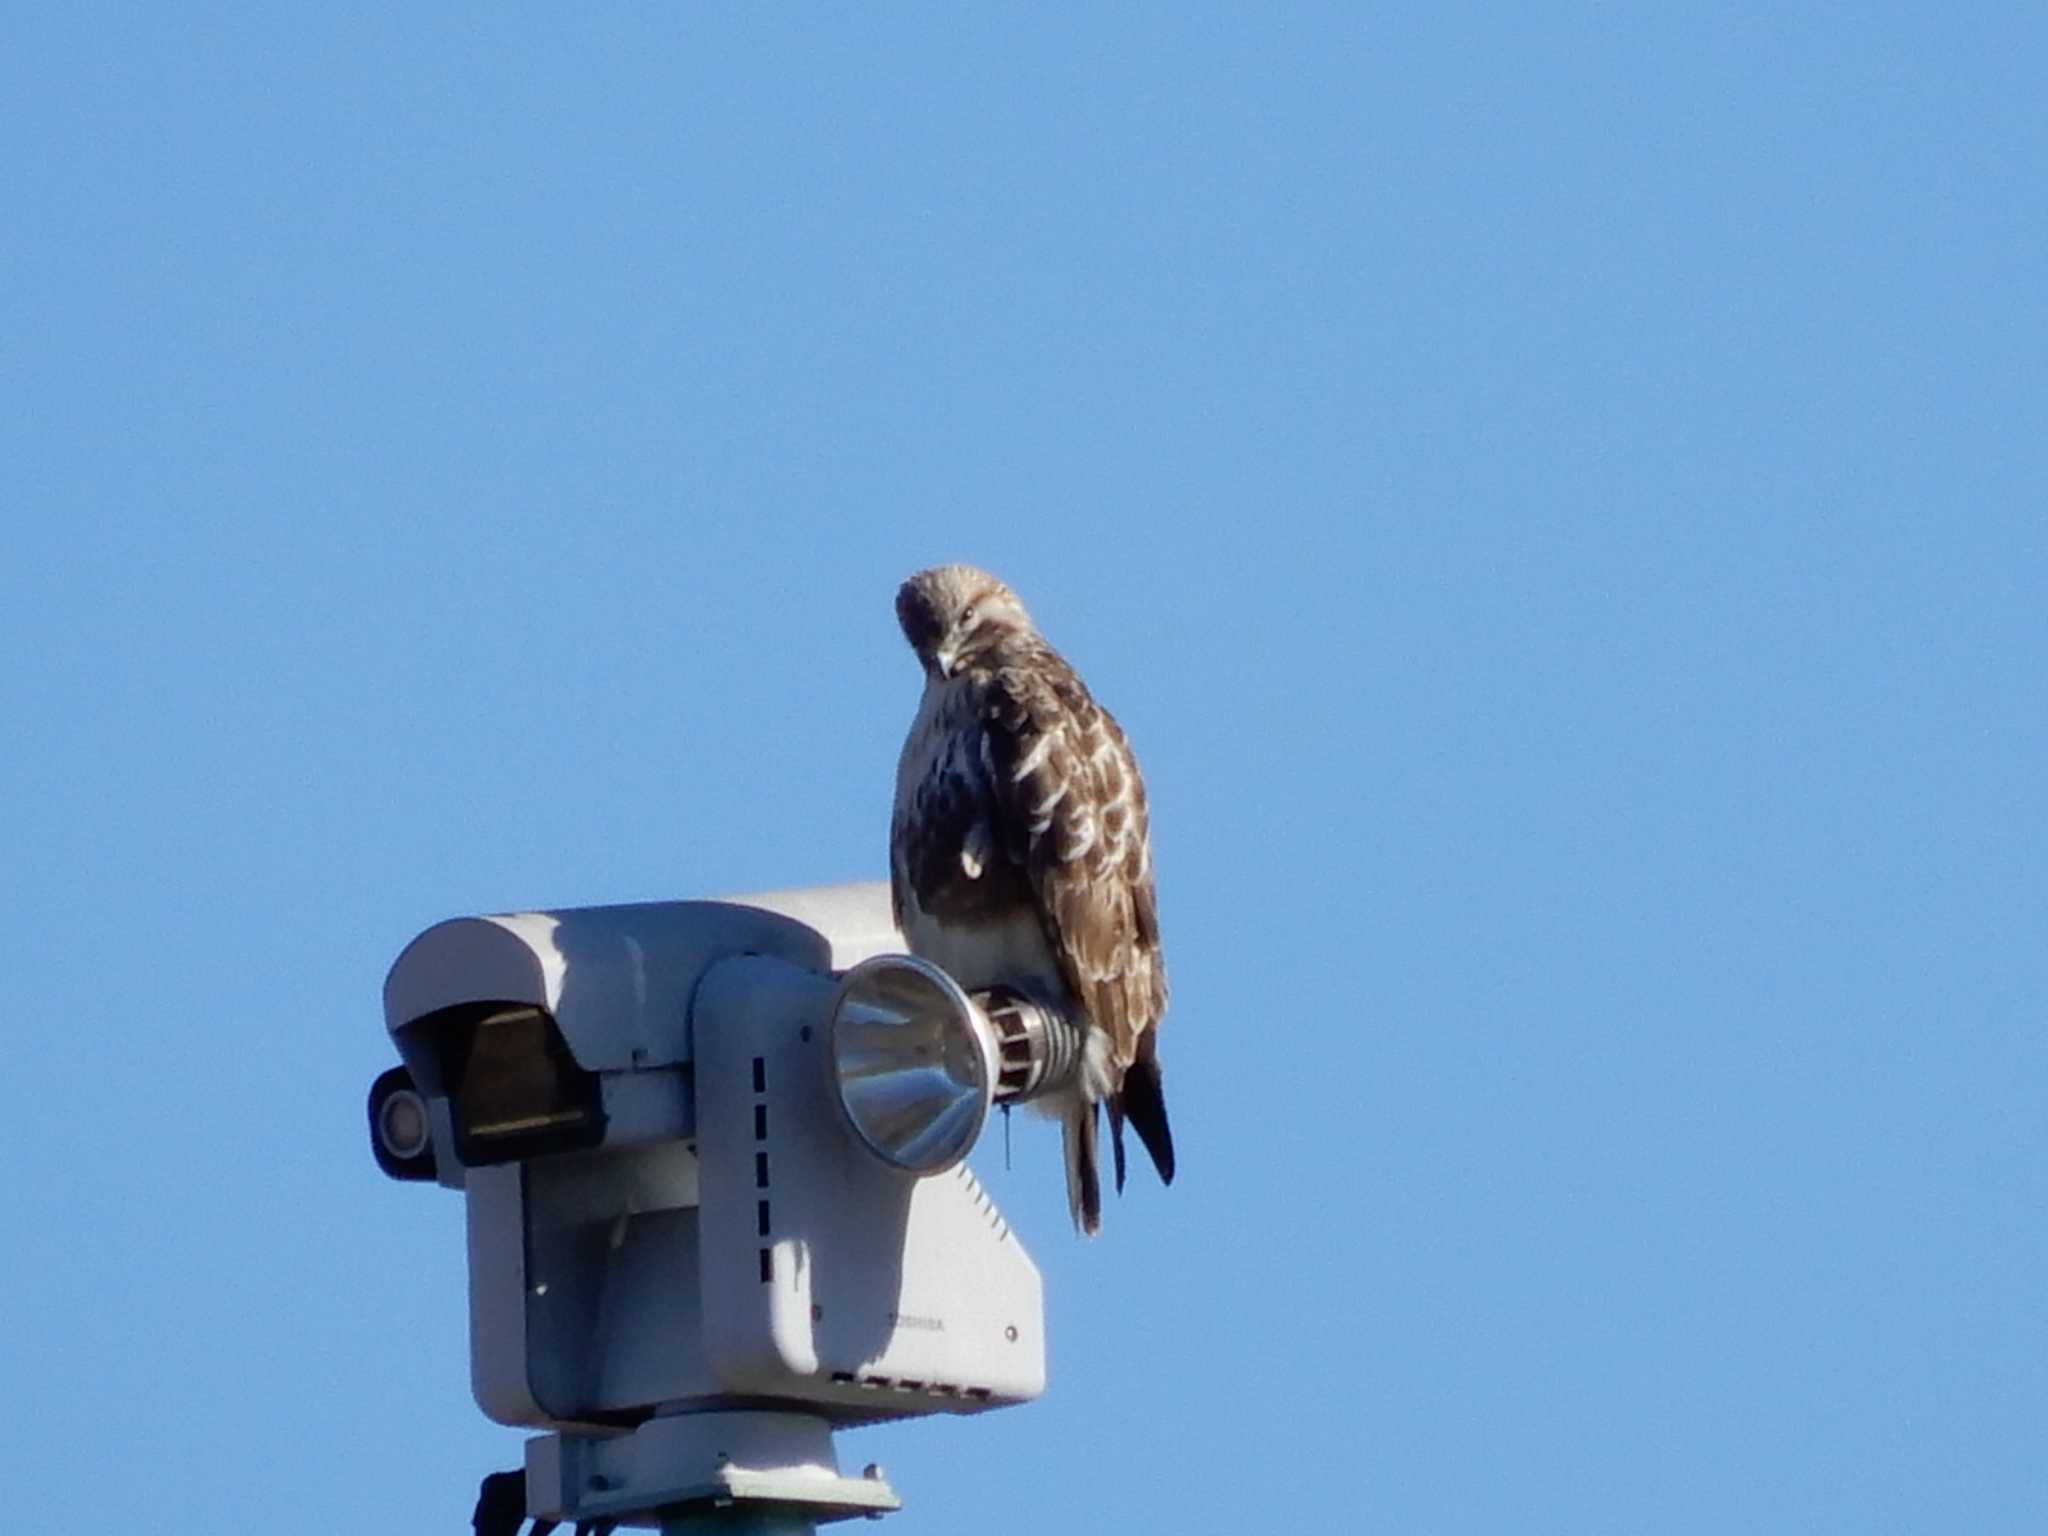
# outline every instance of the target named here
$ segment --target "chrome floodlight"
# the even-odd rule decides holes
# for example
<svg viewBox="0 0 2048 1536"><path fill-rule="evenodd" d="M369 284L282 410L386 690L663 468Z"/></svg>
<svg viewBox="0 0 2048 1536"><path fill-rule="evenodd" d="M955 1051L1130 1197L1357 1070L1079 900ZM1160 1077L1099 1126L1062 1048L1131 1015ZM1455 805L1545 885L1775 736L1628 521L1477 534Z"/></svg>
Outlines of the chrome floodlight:
<svg viewBox="0 0 2048 1536"><path fill-rule="evenodd" d="M970 996L939 967L909 955L881 955L862 962L846 972L830 1010L828 1052L836 1098L852 1131L879 1159L904 1171L922 1176L945 1171L961 1161L976 1141L996 1093L999 1048L990 1024Z"/></svg>

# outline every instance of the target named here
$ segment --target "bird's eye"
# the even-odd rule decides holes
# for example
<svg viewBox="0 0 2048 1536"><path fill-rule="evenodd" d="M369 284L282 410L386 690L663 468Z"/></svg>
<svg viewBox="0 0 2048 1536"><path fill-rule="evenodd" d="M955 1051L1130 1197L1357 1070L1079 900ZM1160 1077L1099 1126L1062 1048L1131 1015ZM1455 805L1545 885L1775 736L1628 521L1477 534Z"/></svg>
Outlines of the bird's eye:
<svg viewBox="0 0 2048 1536"><path fill-rule="evenodd" d="M975 606L970 604L963 612L961 616L961 628L970 629L974 626L977 616L977 610Z"/></svg>

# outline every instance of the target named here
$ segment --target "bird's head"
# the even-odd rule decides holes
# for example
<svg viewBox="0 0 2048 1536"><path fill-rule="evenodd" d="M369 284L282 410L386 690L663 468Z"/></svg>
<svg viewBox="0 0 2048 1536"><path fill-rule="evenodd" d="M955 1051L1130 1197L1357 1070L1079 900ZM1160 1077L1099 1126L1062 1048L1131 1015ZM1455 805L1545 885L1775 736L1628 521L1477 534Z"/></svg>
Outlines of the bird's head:
<svg viewBox="0 0 2048 1536"><path fill-rule="evenodd" d="M904 582L897 594L896 611L905 636L929 675L948 678L988 653L1007 637L1033 633L1033 624L1016 594L997 578L969 565L950 565L923 570Z"/></svg>

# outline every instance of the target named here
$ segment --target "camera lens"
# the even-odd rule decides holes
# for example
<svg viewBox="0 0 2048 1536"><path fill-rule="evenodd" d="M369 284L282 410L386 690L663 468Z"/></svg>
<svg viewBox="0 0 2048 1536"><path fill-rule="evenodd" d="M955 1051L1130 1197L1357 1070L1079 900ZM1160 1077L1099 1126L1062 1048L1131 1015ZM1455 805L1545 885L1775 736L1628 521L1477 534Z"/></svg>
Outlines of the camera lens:
<svg viewBox="0 0 2048 1536"><path fill-rule="evenodd" d="M399 1160L411 1160L429 1146L430 1132L425 1103L416 1090L402 1087L388 1096L380 1106L377 1123L379 1136L386 1151Z"/></svg>

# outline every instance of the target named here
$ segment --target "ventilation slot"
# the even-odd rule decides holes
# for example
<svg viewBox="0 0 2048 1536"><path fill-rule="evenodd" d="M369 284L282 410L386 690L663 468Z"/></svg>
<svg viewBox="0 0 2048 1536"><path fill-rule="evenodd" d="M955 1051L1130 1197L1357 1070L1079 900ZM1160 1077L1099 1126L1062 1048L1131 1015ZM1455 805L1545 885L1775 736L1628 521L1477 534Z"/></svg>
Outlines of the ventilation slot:
<svg viewBox="0 0 2048 1536"><path fill-rule="evenodd" d="M755 1183L758 1190L768 1191L770 1181L768 1152L764 1149L756 1152L754 1161ZM759 1280L764 1284L772 1283L774 1278L773 1249L762 1245L757 1251ZM751 1063L751 1078L753 1093L764 1096L766 1089L766 1061L764 1056L754 1056ZM756 1103L753 1108L753 1132L756 1143L766 1143L768 1128L766 1103ZM765 1240L771 1233L771 1203L765 1196L757 1201L757 1235Z"/></svg>

